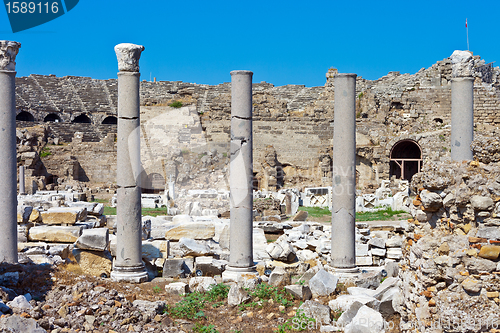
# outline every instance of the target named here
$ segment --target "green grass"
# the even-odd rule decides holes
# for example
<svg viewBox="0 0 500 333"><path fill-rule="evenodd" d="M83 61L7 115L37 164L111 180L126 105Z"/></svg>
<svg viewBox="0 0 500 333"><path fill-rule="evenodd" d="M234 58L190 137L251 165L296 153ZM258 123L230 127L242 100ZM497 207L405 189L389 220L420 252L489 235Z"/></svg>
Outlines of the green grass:
<svg viewBox="0 0 500 333"><path fill-rule="evenodd" d="M187 295L179 302L174 305L168 305L164 312L175 318L198 319L204 318L205 316L203 309L207 303L220 301L221 300L226 300L230 287L223 284L217 284L208 291L204 293L196 292ZM201 333L206 331L200 331Z"/></svg>
<svg viewBox="0 0 500 333"><path fill-rule="evenodd" d="M45 147L41 150L40 155L41 158L49 156L52 154L49 147Z"/></svg>
<svg viewBox="0 0 500 333"><path fill-rule="evenodd" d="M181 108L183 105L184 104L180 101L175 101L167 105L172 107L175 108Z"/></svg>
<svg viewBox="0 0 500 333"><path fill-rule="evenodd" d="M161 207L159 208L143 208L142 211L142 215L146 215L155 217L158 216L163 215L167 215L168 211L167 207ZM116 207L112 207L106 206L104 208L104 215L116 215Z"/></svg>
<svg viewBox="0 0 500 333"><path fill-rule="evenodd" d="M405 218L409 216L410 215L406 212L402 210L397 211L393 211L390 207L389 208L382 210L381 210L374 212L360 212L356 213L356 221L371 221L386 220L391 218L397 215L402 215L401 218Z"/></svg>
<svg viewBox="0 0 500 333"><path fill-rule="evenodd" d="M116 209L117 211L116 207L112 207L106 206L105 205L103 214L106 215L116 215Z"/></svg>
<svg viewBox="0 0 500 333"><path fill-rule="evenodd" d="M95 199L91 202L105 203L105 204L109 203L109 200L103 199Z"/></svg>
<svg viewBox="0 0 500 333"><path fill-rule="evenodd" d="M298 208L299 210L306 211L308 212L308 216L317 217L321 217L327 215L331 215L331 213L328 207L303 207L303 206Z"/></svg>
<svg viewBox="0 0 500 333"><path fill-rule="evenodd" d="M399 215L402 219L410 217L408 213L402 210L394 211L390 207L385 209L374 212L356 212L356 221L360 222L365 221L372 221L385 220L393 218L395 216ZM316 217L330 216L332 214L328 208L316 207L299 207L299 210L307 211L309 214L309 216Z"/></svg>

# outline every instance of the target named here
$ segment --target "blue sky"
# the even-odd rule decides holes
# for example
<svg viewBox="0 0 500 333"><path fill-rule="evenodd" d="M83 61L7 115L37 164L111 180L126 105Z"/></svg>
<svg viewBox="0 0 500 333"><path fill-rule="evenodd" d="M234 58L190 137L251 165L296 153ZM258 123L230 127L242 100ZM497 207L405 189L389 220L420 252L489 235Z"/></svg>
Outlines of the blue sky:
<svg viewBox="0 0 500 333"><path fill-rule="evenodd" d="M266 81L276 85L301 84L308 86L322 86L325 82L325 74L330 67L338 68L340 72L353 72L367 79L376 79L392 71L413 73L449 56L456 49L467 49L465 22L467 17L469 28L470 49L488 62L500 60L499 26L495 15L500 12L500 1L406 1L292 1L243 1L91 0L81 0L74 9L53 21L22 32L12 34L5 8L0 8L0 39L13 40L23 43L17 59L18 76L45 74L87 76L100 79L116 78L117 62L113 48L117 43L128 42L144 45L145 49L140 62L142 79L149 80L151 76L163 80L216 84L230 81L229 71L239 69L253 70L255 82Z"/></svg>

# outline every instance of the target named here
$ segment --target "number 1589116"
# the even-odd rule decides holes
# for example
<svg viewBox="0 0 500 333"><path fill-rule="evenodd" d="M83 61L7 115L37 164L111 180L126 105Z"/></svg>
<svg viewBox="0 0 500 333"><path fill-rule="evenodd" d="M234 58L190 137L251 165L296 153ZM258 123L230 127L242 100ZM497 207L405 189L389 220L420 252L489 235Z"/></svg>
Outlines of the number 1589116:
<svg viewBox="0 0 500 333"><path fill-rule="evenodd" d="M8 14L12 13L17 14L19 13L24 14L37 14L35 13L44 14L50 14L48 13L56 14L59 10L59 6L58 2L25 2L6 2L5 4Z"/></svg>

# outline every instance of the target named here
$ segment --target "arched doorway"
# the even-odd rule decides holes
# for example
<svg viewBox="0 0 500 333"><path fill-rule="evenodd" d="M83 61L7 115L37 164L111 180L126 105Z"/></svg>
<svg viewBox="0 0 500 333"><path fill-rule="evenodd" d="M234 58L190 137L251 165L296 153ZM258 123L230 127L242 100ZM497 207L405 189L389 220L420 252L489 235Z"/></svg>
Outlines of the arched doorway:
<svg viewBox="0 0 500 333"><path fill-rule="evenodd" d="M407 139L409 140L402 140L396 143L392 148L390 154L390 177L394 176L398 179L402 179L411 181L412 176L420 171L422 163L422 151L419 145L415 141Z"/></svg>
<svg viewBox="0 0 500 333"><path fill-rule="evenodd" d="M61 122L61 118L56 114L52 113L50 114L49 114L44 118L44 122Z"/></svg>
<svg viewBox="0 0 500 333"><path fill-rule="evenodd" d="M87 116L84 114L82 114L73 119L72 123L91 123L91 119Z"/></svg>
<svg viewBox="0 0 500 333"><path fill-rule="evenodd" d="M16 120L21 121L27 121L34 122L34 117L31 113L24 111L22 111L16 116Z"/></svg>
<svg viewBox="0 0 500 333"><path fill-rule="evenodd" d="M117 118L113 116L109 116L107 117L103 120L102 124L115 125L117 124Z"/></svg>

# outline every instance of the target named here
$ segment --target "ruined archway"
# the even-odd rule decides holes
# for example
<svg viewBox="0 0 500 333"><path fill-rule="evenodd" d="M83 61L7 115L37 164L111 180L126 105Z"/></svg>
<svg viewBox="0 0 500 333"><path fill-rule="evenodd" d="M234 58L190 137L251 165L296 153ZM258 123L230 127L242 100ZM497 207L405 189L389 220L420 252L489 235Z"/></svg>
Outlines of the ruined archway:
<svg viewBox="0 0 500 333"><path fill-rule="evenodd" d="M16 115L16 120L21 121L28 121L33 122L35 121L34 117L31 113L24 111L23 111Z"/></svg>
<svg viewBox="0 0 500 333"><path fill-rule="evenodd" d="M49 114L44 118L44 122L62 122L60 117L56 114L52 113L50 114Z"/></svg>
<svg viewBox="0 0 500 333"><path fill-rule="evenodd" d="M102 122L102 124L112 125L116 125L117 123L117 118L114 116L109 116L105 118Z"/></svg>
<svg viewBox="0 0 500 333"><path fill-rule="evenodd" d="M82 114L73 119L72 123L91 123L91 119L86 115L84 114Z"/></svg>
<svg viewBox="0 0 500 333"><path fill-rule="evenodd" d="M397 142L392 148L390 154L390 178L394 176L398 179L402 179L411 181L412 176L420 171L422 163L422 149L414 140L406 139Z"/></svg>

